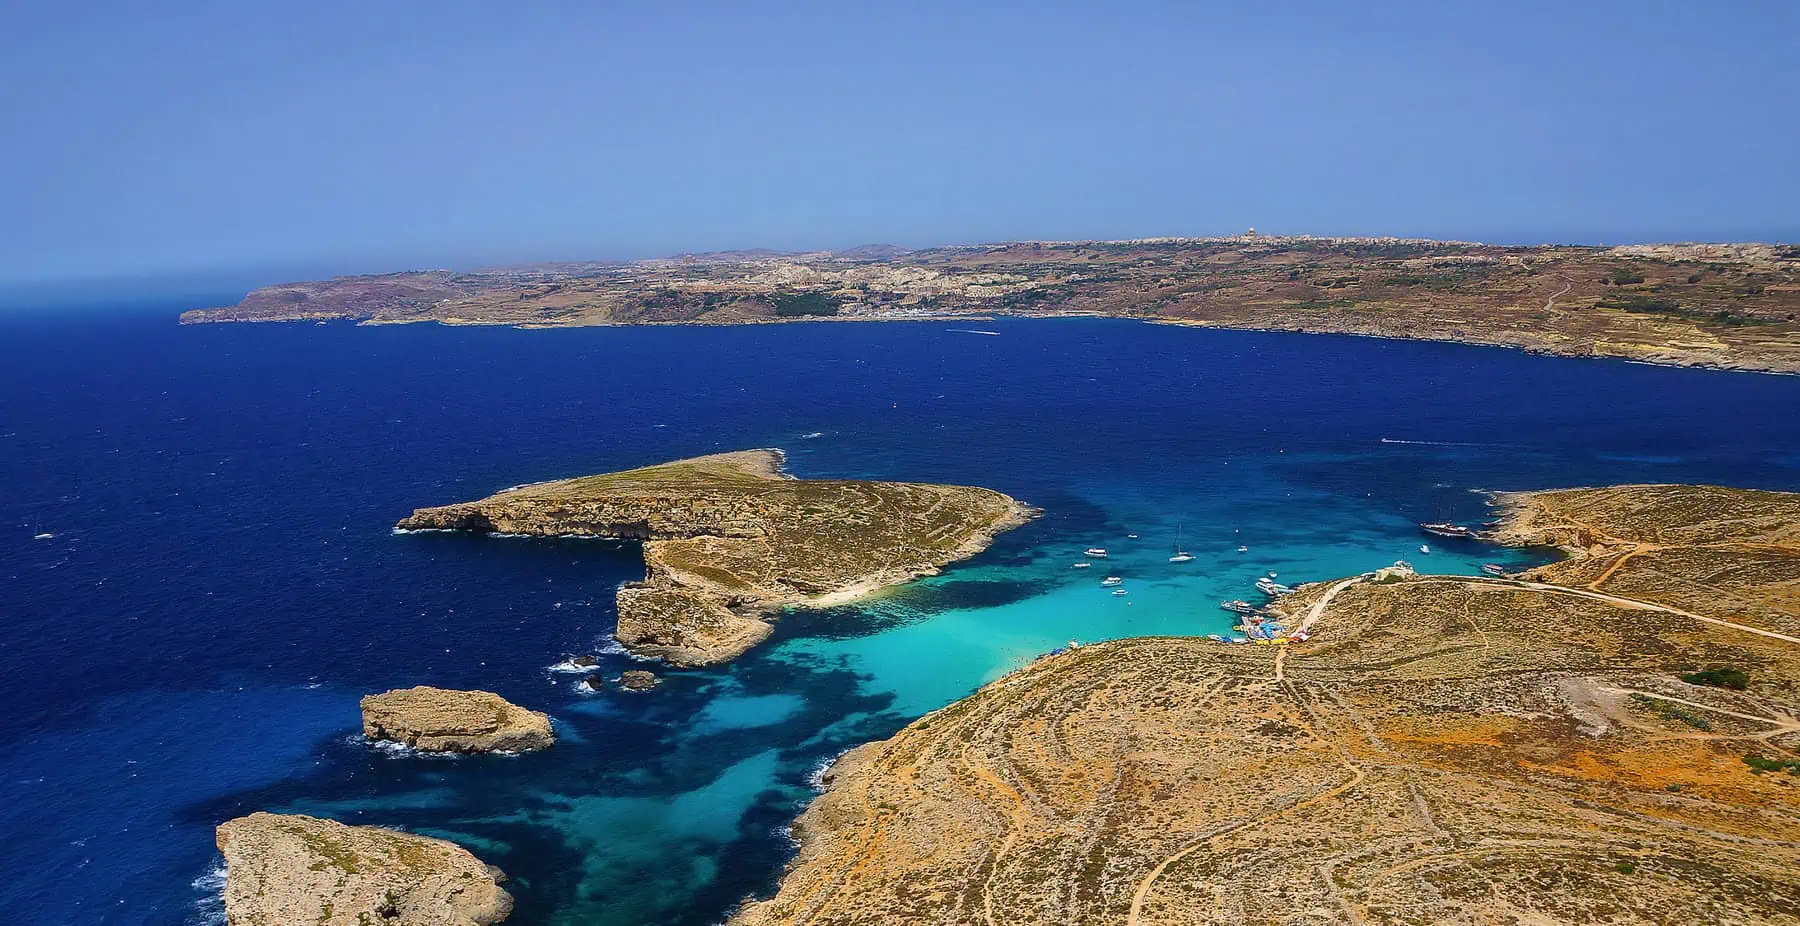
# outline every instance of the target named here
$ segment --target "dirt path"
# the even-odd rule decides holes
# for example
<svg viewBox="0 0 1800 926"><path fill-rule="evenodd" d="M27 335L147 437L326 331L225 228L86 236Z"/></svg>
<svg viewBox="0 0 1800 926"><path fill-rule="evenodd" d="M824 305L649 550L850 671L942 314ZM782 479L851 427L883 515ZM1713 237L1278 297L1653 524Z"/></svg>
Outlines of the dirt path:
<svg viewBox="0 0 1800 926"><path fill-rule="evenodd" d="M1574 284L1574 280L1564 277L1566 284L1563 289L1550 296L1547 300L1543 310L1546 312L1553 311L1555 300L1571 291Z"/></svg>
<svg viewBox="0 0 1800 926"><path fill-rule="evenodd" d="M1794 644L1800 645L1800 638L1790 635L1702 615L1676 608L1602 592L1525 580L1484 577L1435 575L1421 578L1441 580L1488 583L1526 588L1551 593L1571 595L1599 600L1625 607L1662 612Z"/></svg>

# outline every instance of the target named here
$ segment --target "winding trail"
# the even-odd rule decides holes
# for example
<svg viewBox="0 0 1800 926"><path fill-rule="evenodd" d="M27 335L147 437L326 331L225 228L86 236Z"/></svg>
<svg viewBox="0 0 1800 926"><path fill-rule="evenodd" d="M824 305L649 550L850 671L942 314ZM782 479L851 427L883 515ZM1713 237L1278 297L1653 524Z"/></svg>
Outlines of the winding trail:
<svg viewBox="0 0 1800 926"><path fill-rule="evenodd" d="M1564 277L1566 284L1563 289L1550 296L1547 300L1544 307L1544 311L1548 312L1553 311L1555 300L1571 291L1574 284L1572 279Z"/></svg>

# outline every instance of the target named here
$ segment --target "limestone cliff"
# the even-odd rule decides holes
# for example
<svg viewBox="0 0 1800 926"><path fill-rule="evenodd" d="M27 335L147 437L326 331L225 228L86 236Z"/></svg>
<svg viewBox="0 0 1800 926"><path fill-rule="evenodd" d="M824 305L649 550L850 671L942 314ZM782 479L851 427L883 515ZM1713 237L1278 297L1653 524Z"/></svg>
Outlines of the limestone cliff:
<svg viewBox="0 0 1800 926"><path fill-rule="evenodd" d="M484 926L504 920L512 910L512 897L497 885L502 875L454 843L376 827L348 825L311 816L258 813L226 822L217 828L216 842L226 861L225 911L230 926L366 926L372 922L397 926Z"/></svg>
<svg viewBox="0 0 1800 926"><path fill-rule="evenodd" d="M392 741L427 752L509 752L539 749L552 745L555 737L547 714L521 708L490 692L451 690L422 686L365 696L361 701L364 734L368 739Z"/></svg>
<svg viewBox="0 0 1800 926"><path fill-rule="evenodd" d="M706 456L616 473L522 486L478 501L419 510L398 524L401 529L452 529L548 536L612 537L644 540L647 580L619 591L617 640L637 654L660 657L678 666L729 660L763 639L771 629L764 616L782 606L825 606L919 576L985 549L995 535L1025 522L1034 510L1004 494L977 487L834 479L798 480L781 475L779 451L756 450Z"/></svg>

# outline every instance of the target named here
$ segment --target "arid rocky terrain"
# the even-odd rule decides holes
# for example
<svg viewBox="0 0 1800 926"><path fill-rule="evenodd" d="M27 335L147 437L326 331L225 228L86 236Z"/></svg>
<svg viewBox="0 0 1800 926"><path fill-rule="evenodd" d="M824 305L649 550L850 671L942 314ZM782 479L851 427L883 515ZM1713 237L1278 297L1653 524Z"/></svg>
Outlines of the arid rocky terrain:
<svg viewBox="0 0 1800 926"><path fill-rule="evenodd" d="M375 827L353 826L308 816L256 813L220 824L215 838L229 869L224 896L226 919L233 926L370 926L484 926L504 920L512 912L512 897L497 884L502 874L451 842Z"/></svg>
<svg viewBox="0 0 1800 926"><path fill-rule="evenodd" d="M550 326L638 324L733 324L816 319L894 319L969 316L1103 315L1209 326L1342 333L1497 345L1568 356L1603 356L1676 364L1800 373L1800 247L1762 244L1586 246L1504 246L1411 239L1244 235L1225 238L1174 238L1081 242L1026 242L913 250L882 246L830 253L726 252L629 263L550 264L463 272L432 270L278 285L251 292L237 305L186 312L186 323L285 320L337 320Z"/></svg>
<svg viewBox="0 0 1800 926"><path fill-rule="evenodd" d="M491 692L454 690L420 686L364 696L360 703L365 739L394 742L426 752L448 752L463 753L528 751L550 747L556 739L548 715L522 708Z"/></svg>
<svg viewBox="0 0 1800 926"><path fill-rule="evenodd" d="M659 657L675 665L698 665L731 659L769 635L768 614L784 606L826 606L922 575L985 549L995 535L1025 522L1034 511L1005 494L975 487L836 479L796 480L781 474L779 451L758 450L705 456L627 471L518 487L478 501L419 510L398 524L401 529L446 529L533 535L607 537L643 540L648 578L619 590L617 640L637 654Z"/></svg>
<svg viewBox="0 0 1800 926"><path fill-rule="evenodd" d="M1196 639L1125 639L1050 656L841 759L796 829L803 845L775 896L741 909L734 924L1406 923L1800 923L1800 495L1707 487L1626 486L1505 496L1504 539L1565 547L1570 558L1519 577L1372 576L1306 585L1280 604L1290 623L1310 626L1311 640L1288 646L1229 646Z"/></svg>

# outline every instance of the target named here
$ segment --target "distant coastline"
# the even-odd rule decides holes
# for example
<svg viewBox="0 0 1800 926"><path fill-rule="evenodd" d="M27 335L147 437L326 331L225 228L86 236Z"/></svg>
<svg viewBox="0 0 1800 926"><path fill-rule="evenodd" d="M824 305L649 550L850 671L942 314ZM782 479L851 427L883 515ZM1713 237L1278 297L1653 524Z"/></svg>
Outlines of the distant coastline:
<svg viewBox="0 0 1800 926"><path fill-rule="evenodd" d="M811 321L971 321L999 317L1117 317L1193 326L1335 334L1490 345L1568 357L1609 357L1657 364L1765 372L1800 372L1800 246L1758 243L1601 246L1503 246L1419 239L1241 235L1225 238L1159 238L1124 241L1028 242L909 250L887 246L798 254L763 251L723 252L644 261L530 265L469 271L415 271L285 284L256 289L234 305L183 312L183 324L267 321L349 321L370 325L427 322L531 328L630 325L732 325Z"/></svg>

